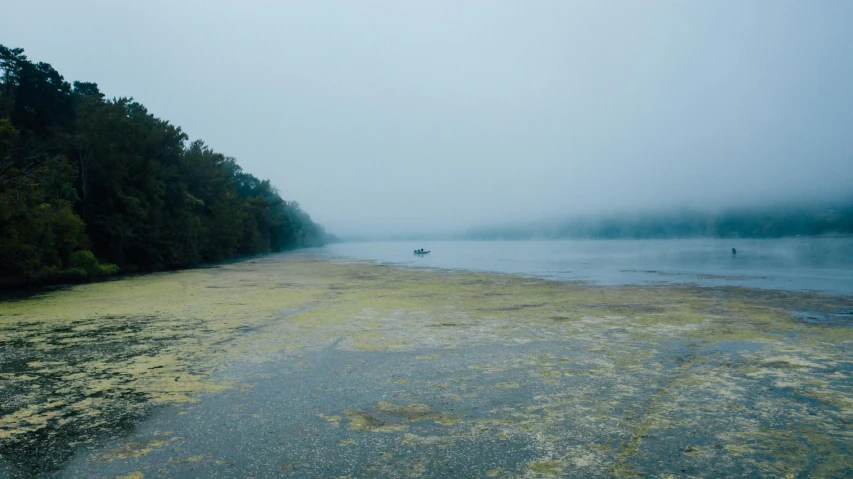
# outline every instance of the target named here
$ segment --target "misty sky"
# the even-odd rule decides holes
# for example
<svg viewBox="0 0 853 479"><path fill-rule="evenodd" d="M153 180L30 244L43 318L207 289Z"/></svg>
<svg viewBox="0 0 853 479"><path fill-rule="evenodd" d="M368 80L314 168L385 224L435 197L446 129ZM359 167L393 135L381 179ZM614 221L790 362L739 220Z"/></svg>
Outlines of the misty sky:
<svg viewBox="0 0 853 479"><path fill-rule="evenodd" d="M133 96L156 115L182 127L192 139L202 138L217 151L236 157L248 172L272 180L286 199L295 199L329 231L343 235L464 229L469 226L634 209L715 208L806 198L827 199L853 192L853 1L565 1L286 1L22 1L0 0L0 44L24 48L30 59L50 63L69 80L96 81L107 96Z"/></svg>

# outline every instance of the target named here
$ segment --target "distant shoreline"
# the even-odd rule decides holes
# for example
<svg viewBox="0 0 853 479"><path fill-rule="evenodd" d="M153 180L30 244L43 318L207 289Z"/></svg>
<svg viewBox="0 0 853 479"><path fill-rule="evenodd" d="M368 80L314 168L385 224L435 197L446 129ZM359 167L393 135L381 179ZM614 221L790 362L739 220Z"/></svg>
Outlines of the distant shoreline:
<svg viewBox="0 0 853 479"><path fill-rule="evenodd" d="M608 241L629 240L633 241L656 240L775 240L804 238L811 239L853 239L853 234L822 234L820 235L798 235L774 237L729 237L707 236L663 237L637 238L622 237L618 238L590 237L539 237L517 238L474 238L453 236L441 237L399 237L351 238L343 237L335 241L327 242L327 245L346 243L398 242L458 241L569 241L573 240L582 241Z"/></svg>

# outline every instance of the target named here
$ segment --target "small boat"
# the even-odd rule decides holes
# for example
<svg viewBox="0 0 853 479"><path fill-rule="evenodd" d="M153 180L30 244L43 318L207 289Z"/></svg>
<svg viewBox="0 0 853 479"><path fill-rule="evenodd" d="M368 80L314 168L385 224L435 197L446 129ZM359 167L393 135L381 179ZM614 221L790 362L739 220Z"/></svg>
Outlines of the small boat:
<svg viewBox="0 0 853 479"><path fill-rule="evenodd" d="M418 249L420 250L414 250L414 254L418 255L422 255L429 254L430 252L430 251L422 249Z"/></svg>

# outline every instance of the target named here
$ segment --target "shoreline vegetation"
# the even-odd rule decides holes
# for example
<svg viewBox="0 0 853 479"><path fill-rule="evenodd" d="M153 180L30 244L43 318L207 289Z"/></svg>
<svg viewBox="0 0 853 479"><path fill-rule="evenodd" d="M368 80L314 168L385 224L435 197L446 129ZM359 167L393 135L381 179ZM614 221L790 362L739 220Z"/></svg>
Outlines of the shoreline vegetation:
<svg viewBox="0 0 853 479"><path fill-rule="evenodd" d="M236 460L243 472L271 466L287 477L366 475L374 477L427 477L465 470L468 477L614 477L655 476L843 477L853 471L853 368L853 330L848 322L853 300L848 297L791 292L687 286L605 286L534 279L502 274L398 268L361 262L325 260L307 251L236 261L214 267L157 273L75 286L0 305L0 473L23 476L51 475L73 463L73 471L87 477L180 475L221 476ZM174 422L144 428L155 407ZM278 424L276 440L289 448L262 442L271 424ZM244 439L251 455L218 444ZM216 415L217 421L183 423L176 418ZM246 430L251 438L231 435Z"/></svg>
<svg viewBox="0 0 853 479"><path fill-rule="evenodd" d="M130 98L106 99L95 83L79 82L69 83L47 63L29 61L22 49L0 46L0 269L0 288L86 281L122 272L146 272L175 269L237 257L322 245L327 235L295 201L285 201L269 180L262 180L244 171L233 158L215 151L200 140L190 142L181 128L150 114L144 106Z"/></svg>
<svg viewBox="0 0 853 479"><path fill-rule="evenodd" d="M621 239L752 238L756 239L798 237L853 237L853 200L819 204L793 204L786 207L733 209L715 213L695 211L625 215L603 215L593 218L580 218L542 222L518 223L514 225L492 226L471 229L463 235L463 239L480 240Z"/></svg>

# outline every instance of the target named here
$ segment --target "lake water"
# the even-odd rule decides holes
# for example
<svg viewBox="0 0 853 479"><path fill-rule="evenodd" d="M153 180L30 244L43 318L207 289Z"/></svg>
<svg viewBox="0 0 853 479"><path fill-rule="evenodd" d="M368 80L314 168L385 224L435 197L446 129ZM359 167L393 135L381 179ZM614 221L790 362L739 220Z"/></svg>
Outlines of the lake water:
<svg viewBox="0 0 853 479"><path fill-rule="evenodd" d="M603 284L693 283L705 286L745 286L771 289L820 291L839 294L853 294L853 238L788 238L781 239L583 240L539 241L446 241L342 243L330 245L319 251L325 257L349 258L396 265L498 272L525 275L558 280L580 280ZM430 251L430 255L418 256L412 252L420 247ZM732 254L732 248L736 248L738 254Z"/></svg>

